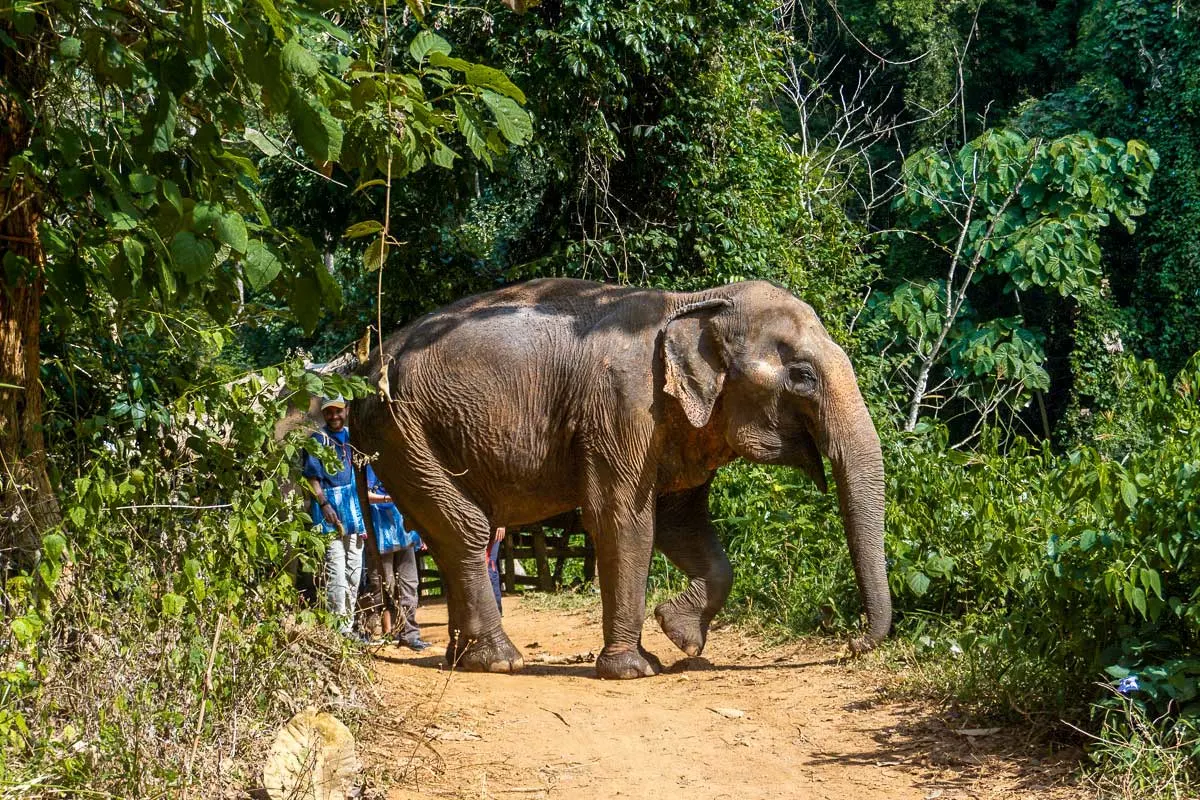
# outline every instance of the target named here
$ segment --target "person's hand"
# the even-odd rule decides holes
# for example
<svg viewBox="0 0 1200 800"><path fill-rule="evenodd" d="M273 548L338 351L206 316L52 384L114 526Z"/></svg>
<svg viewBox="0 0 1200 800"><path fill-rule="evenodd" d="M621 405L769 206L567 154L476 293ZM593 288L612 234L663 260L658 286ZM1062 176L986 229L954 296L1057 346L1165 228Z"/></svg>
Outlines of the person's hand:
<svg viewBox="0 0 1200 800"><path fill-rule="evenodd" d="M506 534L506 528L502 526L495 529L495 541L498 543L503 541Z"/></svg>
<svg viewBox="0 0 1200 800"><path fill-rule="evenodd" d="M326 500L321 503L320 507L324 520L329 524L336 527L339 526L340 521L331 503Z"/></svg>

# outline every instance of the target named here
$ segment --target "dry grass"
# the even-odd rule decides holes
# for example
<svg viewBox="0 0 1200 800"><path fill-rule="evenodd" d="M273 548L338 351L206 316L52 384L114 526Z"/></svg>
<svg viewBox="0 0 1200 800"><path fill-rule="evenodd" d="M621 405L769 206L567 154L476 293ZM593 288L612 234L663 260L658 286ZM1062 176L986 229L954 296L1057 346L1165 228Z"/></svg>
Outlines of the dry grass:
<svg viewBox="0 0 1200 800"><path fill-rule="evenodd" d="M1093 742L1091 749L1092 756L1101 766L1087 778L1101 797L1123 800L1197 800L1200 796L1200 760L1196 753L1196 730L1183 722L1172 725L1165 718L1151 719L1130 699L1121 697L1121 708L1109 710L1099 735L1088 735Z"/></svg>
<svg viewBox="0 0 1200 800"><path fill-rule="evenodd" d="M165 619L125 613L115 603L92 630L48 638L36 660L43 679L14 702L29 729L23 747L10 749L8 763L0 765L0 793L9 798L68 796L139 798L163 797L220 798L242 797L260 783L263 758L279 725L305 706L314 705L352 724L376 704L367 660L325 627L288 619L276 624L260 622L250 609L239 619L217 617L192 624L184 618ZM5 662L22 655L8 652Z"/></svg>

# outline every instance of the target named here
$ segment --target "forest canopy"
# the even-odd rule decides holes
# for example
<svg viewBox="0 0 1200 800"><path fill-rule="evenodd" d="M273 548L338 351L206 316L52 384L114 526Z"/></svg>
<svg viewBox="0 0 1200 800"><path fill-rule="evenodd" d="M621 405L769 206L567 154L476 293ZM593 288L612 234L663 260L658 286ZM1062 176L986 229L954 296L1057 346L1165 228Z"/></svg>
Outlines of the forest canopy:
<svg viewBox="0 0 1200 800"><path fill-rule="evenodd" d="M1101 769L1173 771L1171 759L1122 762L1120 745L1149 741L1193 771L1200 752L1200 428L1200 39L1197 7L1179 0L944 0L750 2L566 0L503 4L351 3L340 0L16 0L0 8L0 253L0 516L0 785L51 774L58 783L141 797L200 783L212 764L188 742L163 735L199 702L215 749L241 713L267 724L284 713L275 688L320 692L318 656L281 663L273 655L298 635L320 637L320 617L298 603L294 565L312 568L321 549L290 483L300 440L274 434L287 409L316 394L372 392L361 380L308 371L461 296L540 276L572 276L685 291L754 277L776 281L811 303L852 358L884 444L888 475L887 542L898 638L945 665L944 689L980 712L1066 719L1099 736ZM714 513L738 574L731 611L798 633L858 626L859 609L834 501L792 473L736 464L716 481ZM70 665L85 630L105 644ZM127 755L134 744L164 757L150 767ZM69 685L87 686L84 699L64 700ZM118 666L131 680L95 679ZM652 583L678 579L658 565Z"/></svg>

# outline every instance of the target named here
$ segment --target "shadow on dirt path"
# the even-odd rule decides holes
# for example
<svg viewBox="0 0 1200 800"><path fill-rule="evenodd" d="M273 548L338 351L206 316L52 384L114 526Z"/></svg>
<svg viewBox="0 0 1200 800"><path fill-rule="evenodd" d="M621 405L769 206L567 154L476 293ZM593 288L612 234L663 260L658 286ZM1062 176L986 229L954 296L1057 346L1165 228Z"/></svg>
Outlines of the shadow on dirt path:
<svg viewBox="0 0 1200 800"><path fill-rule="evenodd" d="M442 670L441 647L419 654L389 645L375 654L383 706L377 723L362 731L361 750L372 786L390 786L380 796L395 800L417 797L484 798L587 798L601 797L717 799L820 798L859 800L952 800L958 798L1039 798L1076 800L1090 795L1072 784L1078 753L1048 757L1023 740L1021 730L967 730L921 705L885 702L878 677L867 664L843 662L836 647L811 643L772 648L732 627L712 631L704 658L669 659L679 654L650 619L644 630L644 645L663 659L667 671L655 678L623 682L597 681L589 656L600 648L599 605L582 611L543 610L505 597L505 629L526 658L526 670L516 675L452 673ZM420 609L423 637L441 646L447 641L445 607L435 602Z"/></svg>

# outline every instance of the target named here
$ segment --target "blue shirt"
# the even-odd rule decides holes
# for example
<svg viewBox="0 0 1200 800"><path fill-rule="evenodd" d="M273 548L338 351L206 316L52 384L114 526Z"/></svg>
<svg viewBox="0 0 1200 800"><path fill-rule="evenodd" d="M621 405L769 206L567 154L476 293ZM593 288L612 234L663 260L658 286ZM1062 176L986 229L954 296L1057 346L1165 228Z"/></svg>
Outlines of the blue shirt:
<svg viewBox="0 0 1200 800"><path fill-rule="evenodd" d="M354 472L349 441L349 432L346 427L334 434L327 426L311 435L314 440L332 448L338 453L342 467L336 472L330 473L316 456L306 451L303 456L302 473L305 477L318 479L321 484L326 501L330 503L341 525L341 533L348 535L364 534L366 530L355 487ZM334 533L339 529L326 521L315 496L311 500L309 513L313 523L327 533Z"/></svg>
<svg viewBox="0 0 1200 800"><path fill-rule="evenodd" d="M313 433L311 438L324 445L335 448L342 462L342 469L338 472L331 474L317 457L305 450L302 465L302 475L307 478L318 478L325 487L347 486L353 482L353 471L348 428L344 427L335 434L325 426ZM370 479L367 485L372 485Z"/></svg>

